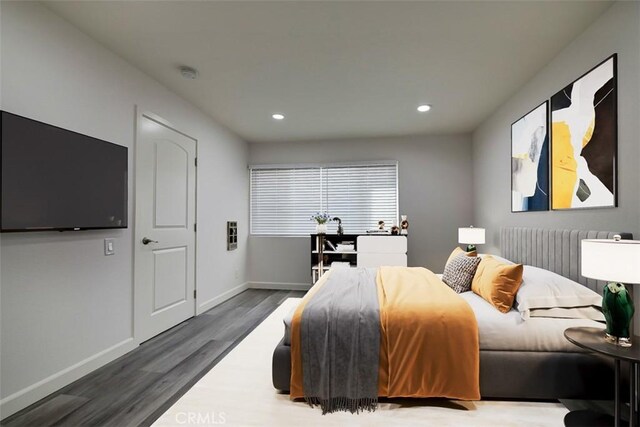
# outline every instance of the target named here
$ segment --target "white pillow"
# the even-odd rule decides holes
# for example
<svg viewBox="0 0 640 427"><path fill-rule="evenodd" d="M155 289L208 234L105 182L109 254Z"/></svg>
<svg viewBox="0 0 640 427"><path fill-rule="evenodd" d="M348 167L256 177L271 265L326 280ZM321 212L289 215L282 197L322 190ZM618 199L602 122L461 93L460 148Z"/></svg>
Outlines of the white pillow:
<svg viewBox="0 0 640 427"><path fill-rule="evenodd" d="M538 317L551 318L574 319L587 319L605 323L605 319L604 315L600 309L594 306L590 306L588 307L558 308L549 308L531 309L528 315L532 318Z"/></svg>
<svg viewBox="0 0 640 427"><path fill-rule="evenodd" d="M482 257L490 256L494 258L495 260L505 264L512 265L516 264L515 263L505 258L501 257L497 255L491 254L486 254L482 253L484 254L478 254L478 257L484 258Z"/></svg>
<svg viewBox="0 0 640 427"><path fill-rule="evenodd" d="M523 271L523 280L516 296L517 308L524 320L530 317L530 311L536 309L555 308L601 307L603 298L595 292L580 284L550 271L531 266L525 265Z"/></svg>

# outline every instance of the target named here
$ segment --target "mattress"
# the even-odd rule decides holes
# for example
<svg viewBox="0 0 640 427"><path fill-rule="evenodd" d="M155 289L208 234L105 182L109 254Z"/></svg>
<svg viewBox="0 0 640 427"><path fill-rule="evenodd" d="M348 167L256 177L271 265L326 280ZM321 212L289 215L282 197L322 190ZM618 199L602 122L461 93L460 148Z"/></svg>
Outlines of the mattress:
<svg viewBox="0 0 640 427"><path fill-rule="evenodd" d="M513 309L507 313L501 313L489 303L473 292L467 292L459 294L470 305L477 319L479 332L480 350L509 351L554 352L585 352L580 348L574 345L564 338L564 330L570 327L584 326L604 328L603 324L591 320L581 319L531 318L525 321L517 310ZM285 329L284 344L290 346L291 324L295 308L293 308L284 319Z"/></svg>

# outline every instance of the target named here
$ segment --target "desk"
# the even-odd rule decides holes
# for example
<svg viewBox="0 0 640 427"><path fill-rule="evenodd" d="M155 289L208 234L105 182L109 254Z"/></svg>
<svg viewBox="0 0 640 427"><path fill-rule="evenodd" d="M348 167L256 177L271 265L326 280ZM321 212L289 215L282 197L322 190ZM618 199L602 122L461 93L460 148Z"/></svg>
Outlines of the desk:
<svg viewBox="0 0 640 427"><path fill-rule="evenodd" d="M332 234L311 234L311 275L313 284L327 271L331 268L332 263L339 262L347 266L375 267L382 265L407 265L407 235L349 234L338 235ZM349 242L351 249L345 250L337 245Z"/></svg>
<svg viewBox="0 0 640 427"><path fill-rule="evenodd" d="M620 361L629 362L629 391L631 398L629 410L629 426L634 427L638 426L638 365L640 361L640 337L632 337L633 347L621 347L604 341L604 329L589 327L573 327L565 330L564 335L568 341L582 348L614 359L615 369L615 415L613 419L609 416L588 411L573 411L566 415L564 421L566 426L594 426L613 425L617 427L628 424L622 422L621 417L622 406L620 388Z"/></svg>

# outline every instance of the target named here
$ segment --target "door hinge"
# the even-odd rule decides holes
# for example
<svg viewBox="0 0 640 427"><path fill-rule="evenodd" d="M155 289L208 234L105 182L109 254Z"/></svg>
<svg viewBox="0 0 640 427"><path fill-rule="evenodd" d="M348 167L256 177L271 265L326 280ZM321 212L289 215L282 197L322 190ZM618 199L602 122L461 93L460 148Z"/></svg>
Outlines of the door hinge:
<svg viewBox="0 0 640 427"><path fill-rule="evenodd" d="M197 168L198 165L198 159L196 156L194 159L194 163Z"/></svg>
<svg viewBox="0 0 640 427"><path fill-rule="evenodd" d="M194 223L194 232L197 232L197 223Z"/></svg>
<svg viewBox="0 0 640 427"><path fill-rule="evenodd" d="M198 298L197 297L197 292L194 288L193 295L194 299Z"/></svg>

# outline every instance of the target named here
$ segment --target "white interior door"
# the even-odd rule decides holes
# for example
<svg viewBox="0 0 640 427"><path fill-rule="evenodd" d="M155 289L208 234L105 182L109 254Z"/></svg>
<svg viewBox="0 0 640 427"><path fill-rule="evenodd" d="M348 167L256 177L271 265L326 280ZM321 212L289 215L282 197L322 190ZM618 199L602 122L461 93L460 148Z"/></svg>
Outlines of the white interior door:
<svg viewBox="0 0 640 427"><path fill-rule="evenodd" d="M158 117L143 113L138 115L135 168L136 221L134 251L135 255L135 329L136 339L141 342L150 338L195 315L195 230L196 208L196 141L173 129Z"/></svg>

